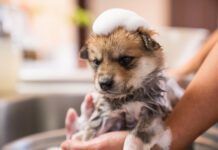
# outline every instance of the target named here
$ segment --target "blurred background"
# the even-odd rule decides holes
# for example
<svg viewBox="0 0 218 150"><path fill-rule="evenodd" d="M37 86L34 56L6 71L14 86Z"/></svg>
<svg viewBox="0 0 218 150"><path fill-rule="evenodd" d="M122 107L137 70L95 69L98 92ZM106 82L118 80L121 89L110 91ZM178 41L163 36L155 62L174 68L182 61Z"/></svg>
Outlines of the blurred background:
<svg viewBox="0 0 218 150"><path fill-rule="evenodd" d="M132 10L142 16L149 22L151 27L159 33L157 38L165 50L166 56L166 64L167 68L176 67L190 59L197 51L209 34L218 27L218 0L110 0L6 0L0 0L0 149L7 143L28 136L9 145L16 145L16 149L47 149L44 147L54 146L62 140L64 136L64 131L60 129L64 127L64 119L66 112L69 107L73 107L79 111L80 104L85 94L93 90L92 79L92 73L85 63L79 59L78 52L85 40L91 30L92 23L97 16L106 9L113 8L124 8ZM201 137L197 142L210 149L218 149L217 143L212 139ZM213 128L209 133L218 135L218 130Z"/></svg>

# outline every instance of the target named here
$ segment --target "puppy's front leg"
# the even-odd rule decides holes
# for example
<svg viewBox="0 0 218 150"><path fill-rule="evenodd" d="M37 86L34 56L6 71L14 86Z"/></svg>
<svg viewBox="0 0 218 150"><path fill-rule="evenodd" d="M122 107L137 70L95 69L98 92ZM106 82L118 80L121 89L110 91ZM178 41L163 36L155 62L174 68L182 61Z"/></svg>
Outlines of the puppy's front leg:
<svg viewBox="0 0 218 150"><path fill-rule="evenodd" d="M153 121L153 119L151 123L150 121L148 122L142 118L141 117L137 125L134 130L130 132L128 136L126 138L124 144L124 150L151 150L152 146L152 142L154 135L155 137L153 129L150 128L152 128L151 125Z"/></svg>
<svg viewBox="0 0 218 150"><path fill-rule="evenodd" d="M171 134L170 130L166 130L163 123L162 118L159 116L154 115L150 115L146 112L141 114L138 122L136 127L130 133L127 137L124 144L124 150L168 150L171 142Z"/></svg>
<svg viewBox="0 0 218 150"><path fill-rule="evenodd" d="M143 150L144 143L143 142L139 137L137 137L131 133L129 133L125 140L124 144L124 148L122 149L127 150Z"/></svg>

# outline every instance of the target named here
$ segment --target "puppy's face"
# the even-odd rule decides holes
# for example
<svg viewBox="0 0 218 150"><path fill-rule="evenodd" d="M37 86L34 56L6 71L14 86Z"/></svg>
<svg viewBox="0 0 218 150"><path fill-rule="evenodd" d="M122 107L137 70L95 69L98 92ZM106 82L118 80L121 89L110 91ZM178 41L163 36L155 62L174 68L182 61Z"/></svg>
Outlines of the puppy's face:
<svg viewBox="0 0 218 150"><path fill-rule="evenodd" d="M122 28L117 28L114 32L107 36L91 35L87 42L86 46L81 50L80 55L82 58L87 59L91 66L95 72L94 80L96 89L101 93L105 94L116 95L125 94L141 86L142 82L146 77L146 76L157 68L161 67L163 63L162 51L158 43L154 41L151 37L152 32L146 30L140 29L134 32L129 32Z"/></svg>

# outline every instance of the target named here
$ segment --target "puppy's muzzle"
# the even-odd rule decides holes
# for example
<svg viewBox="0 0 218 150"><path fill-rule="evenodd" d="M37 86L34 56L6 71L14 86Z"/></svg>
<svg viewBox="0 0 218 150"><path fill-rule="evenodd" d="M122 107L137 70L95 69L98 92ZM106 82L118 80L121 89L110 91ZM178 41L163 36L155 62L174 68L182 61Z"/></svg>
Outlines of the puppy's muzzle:
<svg viewBox="0 0 218 150"><path fill-rule="evenodd" d="M114 81L113 81L112 77L108 76L101 76L99 79L99 83L100 87L103 91L107 91L111 89L113 85Z"/></svg>

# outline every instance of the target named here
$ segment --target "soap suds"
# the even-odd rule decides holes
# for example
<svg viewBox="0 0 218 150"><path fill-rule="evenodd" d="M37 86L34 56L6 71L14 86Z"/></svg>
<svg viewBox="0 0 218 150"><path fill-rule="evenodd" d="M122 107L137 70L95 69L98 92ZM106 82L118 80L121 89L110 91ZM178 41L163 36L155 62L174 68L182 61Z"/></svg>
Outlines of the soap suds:
<svg viewBox="0 0 218 150"><path fill-rule="evenodd" d="M94 33L98 34L99 35L107 35L111 33L115 29L118 27L123 27L127 30L130 31L134 31L138 29L139 27L148 28L148 24L146 23L145 19L134 12L132 11L118 8L114 8L105 11L97 17L97 18L93 24L93 26L92 28Z"/></svg>

